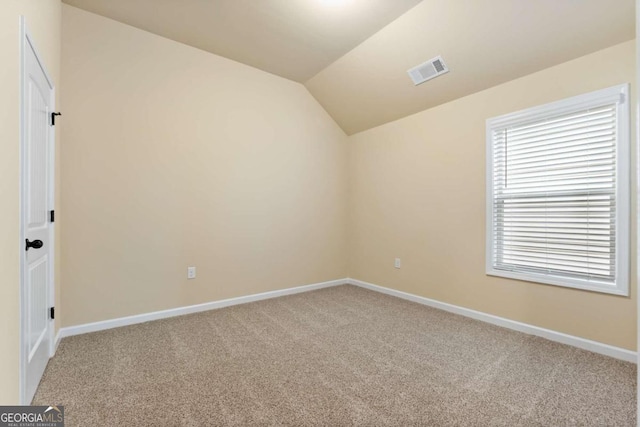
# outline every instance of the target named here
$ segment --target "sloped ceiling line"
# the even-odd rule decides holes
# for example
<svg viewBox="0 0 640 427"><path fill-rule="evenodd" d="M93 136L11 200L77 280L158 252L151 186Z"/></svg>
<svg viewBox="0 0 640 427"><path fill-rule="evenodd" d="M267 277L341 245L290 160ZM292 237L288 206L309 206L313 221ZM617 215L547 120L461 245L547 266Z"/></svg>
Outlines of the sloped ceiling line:
<svg viewBox="0 0 640 427"><path fill-rule="evenodd" d="M359 132L599 50L633 39L635 35L635 0L538 0L532 1L508 0L231 0L62 0L68 4L302 83L348 134ZM450 69L449 73L418 86L414 86L406 70L441 54Z"/></svg>

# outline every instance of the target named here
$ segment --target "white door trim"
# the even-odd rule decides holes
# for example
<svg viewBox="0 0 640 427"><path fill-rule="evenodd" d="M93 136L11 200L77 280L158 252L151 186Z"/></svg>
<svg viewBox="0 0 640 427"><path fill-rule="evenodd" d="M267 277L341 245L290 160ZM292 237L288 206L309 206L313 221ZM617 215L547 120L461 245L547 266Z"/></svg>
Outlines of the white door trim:
<svg viewBox="0 0 640 427"><path fill-rule="evenodd" d="M640 0L636 0L636 109L635 113L636 123L636 159L635 163L636 173L636 236L636 287L635 291L637 301L638 313L640 313L640 267L640 237L639 239L640 231ZM638 338L637 342L638 350L638 366L640 366L640 316L637 316L637 330ZM637 399L638 403L637 414L640 414L640 386L637 391ZM640 384L640 368L638 370L638 384ZM640 426L640 416L638 417L638 426Z"/></svg>
<svg viewBox="0 0 640 427"><path fill-rule="evenodd" d="M18 247L20 258L20 302L19 306L20 320L19 342L20 346L19 375L19 388L20 404L27 405L31 403L26 395L26 364L28 356L25 351L25 335L27 318L24 308L26 298L25 279L24 274L26 253L24 245L25 239L25 226L24 222L26 189L26 169L24 163L26 156L26 124L24 118L24 111L26 99L26 49L29 48L33 50L50 88L50 104L55 110L55 87L27 28L24 16L20 16L19 21L20 53L20 110L19 117L20 139L19 161L20 169L19 180L20 184L19 199L20 210L19 227L20 239ZM49 209L55 209L55 128L50 125L49 130L50 145L49 158ZM49 262L49 304L53 308L55 300L55 269L54 250L55 246L53 226L49 226L49 241L47 247ZM50 319L48 325L49 346L48 352L50 357L55 353L54 321Z"/></svg>

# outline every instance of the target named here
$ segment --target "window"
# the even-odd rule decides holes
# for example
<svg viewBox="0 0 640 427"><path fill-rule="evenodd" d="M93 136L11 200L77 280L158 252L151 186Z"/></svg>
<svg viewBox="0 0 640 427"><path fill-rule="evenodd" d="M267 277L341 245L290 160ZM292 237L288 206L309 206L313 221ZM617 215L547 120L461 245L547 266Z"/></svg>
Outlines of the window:
<svg viewBox="0 0 640 427"><path fill-rule="evenodd" d="M630 177L629 173L630 153L628 84L626 84L487 120L487 274L492 275L628 296L629 266Z"/></svg>

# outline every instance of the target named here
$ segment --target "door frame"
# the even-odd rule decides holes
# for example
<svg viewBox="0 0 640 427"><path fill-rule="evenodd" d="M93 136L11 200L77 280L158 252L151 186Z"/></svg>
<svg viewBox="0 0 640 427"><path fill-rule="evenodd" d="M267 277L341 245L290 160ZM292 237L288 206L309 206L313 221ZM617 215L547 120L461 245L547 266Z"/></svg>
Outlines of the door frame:
<svg viewBox="0 0 640 427"><path fill-rule="evenodd" d="M25 120L26 94L26 55L27 49L32 49L50 88L50 98L51 112L55 111L55 86L37 49L33 39L27 28L24 15L19 17L20 56L20 71L19 140L20 145L19 154L19 188L20 209L19 226L20 241L18 250L20 254L20 302L19 306L20 320L19 342L20 346L19 375L19 396L21 405L30 405L26 395L27 361L26 340L27 314L25 308L27 297L25 282L26 252L24 247L25 237L25 204L27 189L26 184L27 180L25 163L26 159L26 134L27 130ZM48 276L49 280L49 306L54 308L55 300L55 228L54 223L49 222L48 233L49 241L47 251L49 262ZM49 203L49 210L53 210L55 206L55 127L50 124L49 129L49 187L47 191ZM55 351L55 321L49 318L47 326L48 330L49 346L48 353L51 358Z"/></svg>
<svg viewBox="0 0 640 427"><path fill-rule="evenodd" d="M640 36L640 0L636 0L635 20L636 24L636 50L635 55L636 77L635 82L636 86L635 90L636 98L635 112L632 114L635 116L636 124L635 128L636 132L635 145L636 152L635 158L636 208L635 220L636 224L636 242L635 246L636 252L636 283L635 292L637 303L638 312L637 317L637 345L636 349L637 357L636 361L637 367L640 367L640 43L637 41ZM637 388L637 415L637 421L639 427L640 425L640 385ZM637 369L637 374L638 384L640 384L640 369Z"/></svg>

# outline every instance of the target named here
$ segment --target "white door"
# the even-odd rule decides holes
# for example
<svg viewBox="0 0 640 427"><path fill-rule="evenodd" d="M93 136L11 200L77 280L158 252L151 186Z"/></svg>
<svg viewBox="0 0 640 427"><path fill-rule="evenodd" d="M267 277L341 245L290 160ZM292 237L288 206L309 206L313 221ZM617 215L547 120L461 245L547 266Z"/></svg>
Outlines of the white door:
<svg viewBox="0 0 640 427"><path fill-rule="evenodd" d="M22 403L27 404L31 402L47 364L51 349L53 324L50 318L50 311L52 292L51 286L53 274L53 226L50 212L53 208L53 184L54 134L51 116L54 106L54 93L53 86L37 56L32 40L22 24L22 103L21 122L22 126L21 147L22 162L21 169L21 214L23 238L21 242L22 262L21 305Z"/></svg>

